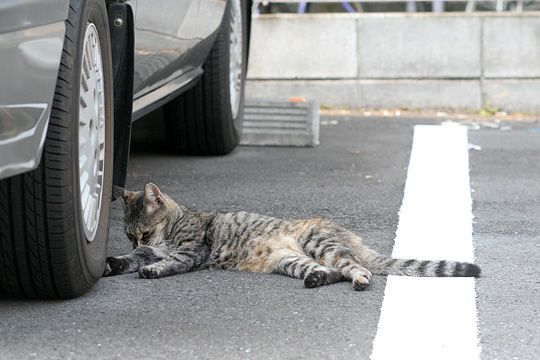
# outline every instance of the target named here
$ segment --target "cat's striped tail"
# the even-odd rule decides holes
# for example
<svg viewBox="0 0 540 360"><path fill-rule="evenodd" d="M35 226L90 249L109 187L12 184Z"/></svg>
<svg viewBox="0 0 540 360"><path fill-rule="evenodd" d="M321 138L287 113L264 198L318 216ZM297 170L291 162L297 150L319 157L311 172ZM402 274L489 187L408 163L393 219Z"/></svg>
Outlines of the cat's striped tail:
<svg viewBox="0 0 540 360"><path fill-rule="evenodd" d="M438 261L428 260L400 259L383 256L372 252L369 256L365 256L363 263L372 273L386 275L401 275L412 276L435 277L480 277L481 271L479 266L475 264L464 262L460 262L444 260Z"/></svg>

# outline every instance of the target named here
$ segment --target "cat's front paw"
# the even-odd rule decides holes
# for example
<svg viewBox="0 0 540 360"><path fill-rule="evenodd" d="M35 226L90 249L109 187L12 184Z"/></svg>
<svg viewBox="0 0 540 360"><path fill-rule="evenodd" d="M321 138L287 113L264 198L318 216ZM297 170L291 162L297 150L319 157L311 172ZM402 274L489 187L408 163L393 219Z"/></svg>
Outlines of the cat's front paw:
<svg viewBox="0 0 540 360"><path fill-rule="evenodd" d="M124 260L113 257L107 257L105 270L103 275L104 277L108 276L112 276L122 274L125 272L126 265Z"/></svg>
<svg viewBox="0 0 540 360"><path fill-rule="evenodd" d="M145 266L139 269L139 276L144 279L153 279L157 278L162 277L160 270L160 269L157 268L149 265L150 266Z"/></svg>
<svg viewBox="0 0 540 360"><path fill-rule="evenodd" d="M323 271L314 271L307 274L304 280L304 286L307 288L313 288L321 286L326 284L327 282L327 274Z"/></svg>
<svg viewBox="0 0 540 360"><path fill-rule="evenodd" d="M106 263L105 269L103 275L103 277L111 276L112 270L110 265L108 264L110 263Z"/></svg>

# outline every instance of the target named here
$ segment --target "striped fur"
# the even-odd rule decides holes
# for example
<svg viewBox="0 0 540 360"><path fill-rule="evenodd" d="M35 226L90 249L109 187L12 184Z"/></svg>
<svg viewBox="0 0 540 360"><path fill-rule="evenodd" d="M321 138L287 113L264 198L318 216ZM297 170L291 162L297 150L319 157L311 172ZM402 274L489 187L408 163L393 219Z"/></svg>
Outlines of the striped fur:
<svg viewBox="0 0 540 360"><path fill-rule="evenodd" d="M354 290L363 290L370 284L372 273L379 274L418 276L480 276L480 268L476 265L462 262L397 259L381 255L363 245L360 237L348 230L326 219L281 219L245 212L218 213L214 212L197 212L176 203L155 185L148 182L143 191L133 192L118 188L114 190L123 201L125 212L125 231L135 250L127 255L108 258L104 276L110 276L138 271L142 278L156 278L177 274L204 267L268 273L278 273L304 280L304 285L309 288L335 283L344 279L352 281Z"/></svg>

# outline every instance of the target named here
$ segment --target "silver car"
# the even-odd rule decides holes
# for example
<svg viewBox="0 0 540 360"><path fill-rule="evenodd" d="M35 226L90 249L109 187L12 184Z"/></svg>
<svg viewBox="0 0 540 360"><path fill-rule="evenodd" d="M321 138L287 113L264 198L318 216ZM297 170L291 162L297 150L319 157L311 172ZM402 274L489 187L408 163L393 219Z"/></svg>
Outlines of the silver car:
<svg viewBox="0 0 540 360"><path fill-rule="evenodd" d="M242 123L249 22L247 0L1 0L0 5L0 296L52 298L68 298L78 296L90 289L103 274L107 245L112 184L123 186L125 181L132 122L156 108L163 106L169 146L173 152L206 155L227 154L238 144Z"/></svg>

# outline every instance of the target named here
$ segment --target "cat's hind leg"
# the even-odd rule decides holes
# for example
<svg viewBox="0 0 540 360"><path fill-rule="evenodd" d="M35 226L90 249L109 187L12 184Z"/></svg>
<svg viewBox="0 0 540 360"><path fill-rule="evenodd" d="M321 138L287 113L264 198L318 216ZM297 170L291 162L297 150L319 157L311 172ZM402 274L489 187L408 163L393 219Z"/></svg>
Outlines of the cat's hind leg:
<svg viewBox="0 0 540 360"><path fill-rule="evenodd" d="M343 247L344 248L338 248L331 252L325 255L325 263L331 265L340 271L344 278L352 280L354 290L360 291L365 289L368 287L371 280L372 274L369 270L364 267L359 263L355 259L347 248Z"/></svg>
<svg viewBox="0 0 540 360"><path fill-rule="evenodd" d="M354 236L351 232L329 221L322 219L310 219L302 223L303 228L298 239L298 243L306 254L311 258L323 265L338 270L344 278L349 279L353 281L353 288L356 290L364 290L369 284L372 275L370 271L362 266L353 256L347 241Z"/></svg>
<svg viewBox="0 0 540 360"><path fill-rule="evenodd" d="M342 280L342 276L339 271L320 265L311 258L307 256L295 253L291 253L279 259L276 264L274 272L284 274L288 276L304 280L304 286L307 288L313 288L338 282Z"/></svg>

